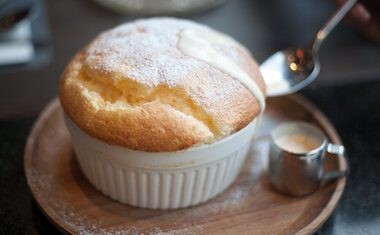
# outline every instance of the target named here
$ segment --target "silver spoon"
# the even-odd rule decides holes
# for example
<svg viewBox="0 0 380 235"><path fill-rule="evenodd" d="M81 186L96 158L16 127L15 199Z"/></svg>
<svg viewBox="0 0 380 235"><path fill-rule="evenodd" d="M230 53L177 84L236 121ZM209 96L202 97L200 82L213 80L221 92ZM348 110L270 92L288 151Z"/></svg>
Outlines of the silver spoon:
<svg viewBox="0 0 380 235"><path fill-rule="evenodd" d="M320 70L320 64L318 58L318 50L320 46L329 34L342 19L351 8L353 7L357 0L348 0L345 4L340 7L335 13L326 23L323 28L319 30L310 48L290 48L277 52L264 61L260 66L260 71L267 85L267 96L269 97L280 96L296 92L311 83L317 76Z"/></svg>

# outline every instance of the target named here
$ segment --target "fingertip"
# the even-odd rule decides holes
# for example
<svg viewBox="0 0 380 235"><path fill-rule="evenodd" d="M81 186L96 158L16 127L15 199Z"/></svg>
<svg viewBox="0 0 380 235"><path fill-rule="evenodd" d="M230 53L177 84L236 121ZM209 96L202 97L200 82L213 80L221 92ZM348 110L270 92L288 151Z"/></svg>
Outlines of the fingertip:
<svg viewBox="0 0 380 235"><path fill-rule="evenodd" d="M358 3L356 7L357 8L358 14L363 22L369 22L371 19L371 15L370 13L362 4Z"/></svg>
<svg viewBox="0 0 380 235"><path fill-rule="evenodd" d="M360 3L357 3L349 13L352 18L359 23L360 23L364 24L369 22L371 19L371 15L369 11Z"/></svg>

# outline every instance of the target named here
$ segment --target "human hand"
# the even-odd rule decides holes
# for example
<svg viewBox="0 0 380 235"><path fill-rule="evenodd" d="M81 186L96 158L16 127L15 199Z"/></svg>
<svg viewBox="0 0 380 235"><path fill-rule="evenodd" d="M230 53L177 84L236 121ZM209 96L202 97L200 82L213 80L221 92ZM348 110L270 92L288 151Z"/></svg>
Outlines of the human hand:
<svg viewBox="0 0 380 235"><path fill-rule="evenodd" d="M345 19L347 22L357 28L376 42L380 43L380 1L376 0L359 0L357 4L353 7L347 15ZM339 7L344 4L347 0L335 0Z"/></svg>

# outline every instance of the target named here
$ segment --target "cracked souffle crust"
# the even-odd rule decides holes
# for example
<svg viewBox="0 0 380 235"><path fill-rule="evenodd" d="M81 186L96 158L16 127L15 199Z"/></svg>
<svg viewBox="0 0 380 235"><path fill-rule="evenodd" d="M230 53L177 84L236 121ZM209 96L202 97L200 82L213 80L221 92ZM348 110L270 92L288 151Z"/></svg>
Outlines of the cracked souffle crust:
<svg viewBox="0 0 380 235"><path fill-rule="evenodd" d="M213 30L207 27L185 20L169 18L153 18L124 24L101 34L74 57L65 70L60 80L59 95L62 106L66 114L87 134L110 144L126 147L132 149L152 152L175 151L201 144L213 143L243 128L259 114L260 108L258 101L245 86L229 75L213 67L205 62L184 54L178 47L179 35L182 29ZM249 74L265 95L265 85L256 63L242 47L215 44L214 47L230 58L248 74Z"/></svg>

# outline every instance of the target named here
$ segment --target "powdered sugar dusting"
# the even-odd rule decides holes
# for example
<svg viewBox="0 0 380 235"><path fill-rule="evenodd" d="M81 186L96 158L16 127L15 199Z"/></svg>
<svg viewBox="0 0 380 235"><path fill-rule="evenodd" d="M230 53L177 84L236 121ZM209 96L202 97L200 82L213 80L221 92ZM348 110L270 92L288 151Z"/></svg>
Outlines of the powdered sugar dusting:
<svg viewBox="0 0 380 235"><path fill-rule="evenodd" d="M145 20L140 20L119 26L102 34L88 46L83 56L83 64L86 71L90 76L108 80L117 85L119 81L130 79L146 87L152 87L163 86L171 88L180 88L191 98L195 105L202 107L210 116L214 123L220 122L224 125L225 119L248 109L235 104L242 104L244 97L251 97L252 102L254 98L250 93L240 82L229 75L200 60L184 54L177 46L180 32L185 29L194 29L206 31L214 31L207 27L190 21L171 18L152 18ZM225 48L224 52L233 59L239 60L237 51L243 49L232 48Z"/></svg>
<svg viewBox="0 0 380 235"><path fill-rule="evenodd" d="M227 55L220 52L222 50L215 49L215 44L223 45L223 48L233 47L234 49L241 48L235 41L230 38L217 33L198 30L186 29L181 32L180 39L178 46L185 54L199 59L208 63L218 69L230 75L234 78L238 80L248 88L260 103L261 112L263 112L265 105L265 97L259 87L249 74L237 63Z"/></svg>
<svg viewBox="0 0 380 235"><path fill-rule="evenodd" d="M197 28L206 30L206 27L184 20L177 20L167 18L155 19L137 21L132 24L125 24L115 28L102 34L99 38L95 40L87 50L85 63L87 63L90 69L108 73L123 71L123 78L129 78L142 84L149 87L164 85L171 87L175 87L184 84L181 80L194 75L195 68L203 67L203 63L195 59L183 55L176 47L178 40L178 34L182 28ZM111 76L110 79L118 79Z"/></svg>

